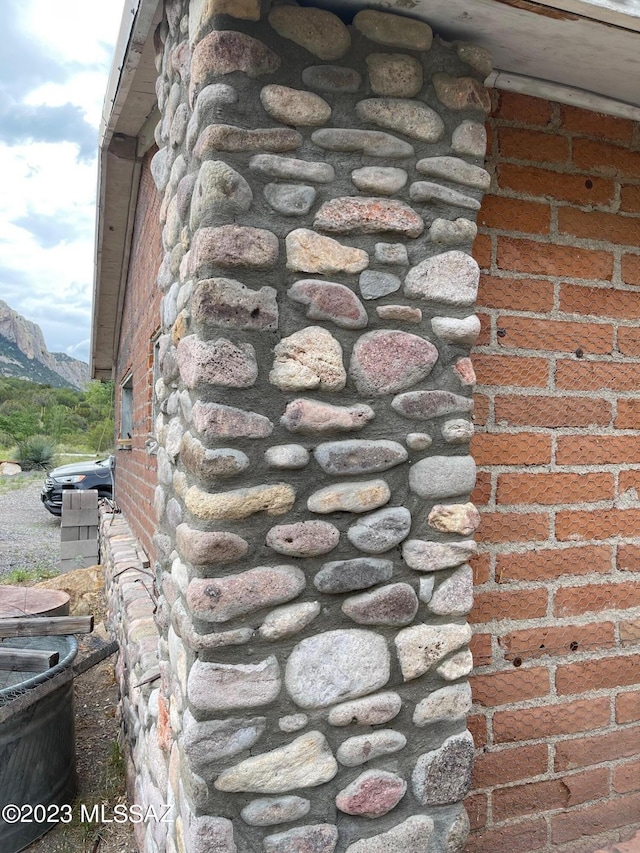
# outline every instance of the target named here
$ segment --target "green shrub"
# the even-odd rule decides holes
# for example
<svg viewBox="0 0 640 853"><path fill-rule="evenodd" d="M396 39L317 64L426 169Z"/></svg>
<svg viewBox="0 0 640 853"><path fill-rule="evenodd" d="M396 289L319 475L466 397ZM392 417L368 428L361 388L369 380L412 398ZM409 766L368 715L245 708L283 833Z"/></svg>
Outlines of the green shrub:
<svg viewBox="0 0 640 853"><path fill-rule="evenodd" d="M16 460L20 465L24 471L39 469L46 470L52 466L53 458L56 452L56 445L54 441L46 436L35 435L25 439L17 443L17 449Z"/></svg>

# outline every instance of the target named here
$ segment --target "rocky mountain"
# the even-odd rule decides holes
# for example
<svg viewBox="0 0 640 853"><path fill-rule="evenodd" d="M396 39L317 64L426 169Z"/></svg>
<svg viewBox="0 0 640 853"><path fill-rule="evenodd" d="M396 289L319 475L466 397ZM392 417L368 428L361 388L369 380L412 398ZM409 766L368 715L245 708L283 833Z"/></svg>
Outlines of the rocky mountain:
<svg viewBox="0 0 640 853"><path fill-rule="evenodd" d="M39 326L20 315L0 299L0 376L10 376L59 387L68 386L82 388L90 378L88 365L63 353L52 353L48 351L42 332Z"/></svg>

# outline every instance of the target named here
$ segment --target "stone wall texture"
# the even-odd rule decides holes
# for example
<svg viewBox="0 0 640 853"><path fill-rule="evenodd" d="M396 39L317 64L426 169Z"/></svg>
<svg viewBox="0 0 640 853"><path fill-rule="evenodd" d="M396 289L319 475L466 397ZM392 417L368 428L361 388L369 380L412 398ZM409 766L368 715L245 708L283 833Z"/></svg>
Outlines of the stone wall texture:
<svg viewBox="0 0 640 853"><path fill-rule="evenodd" d="M473 741L465 721L471 706L468 614L472 606L472 558L479 513L470 501L477 471L469 450L474 373L468 353L481 328L474 311L480 269L471 256L478 208L491 178L483 167L490 99L482 84L492 61L480 47L442 43L421 21L365 10L347 24L328 11L284 5L261 8L256 0L172 0L156 35L160 120L151 170L159 192L164 255L157 280L162 295L161 377L154 386L161 410L156 422L158 484L154 500L159 576L160 667L169 693L170 756L167 795L177 814L162 847L148 833L145 850L233 853L411 853L462 850L469 821L461 803L471 784Z"/></svg>
<svg viewBox="0 0 640 853"><path fill-rule="evenodd" d="M590 851L631 835L640 822L640 551L638 547L640 464L640 402L638 381L640 286L640 127L635 123L514 94L494 95L487 166L493 181L478 216L479 233L473 252L482 269L478 299L481 329L473 359L478 381L474 414L476 430L470 449L480 471L473 499L480 509L479 554L471 559L476 583L473 646L476 668L471 680L475 704L469 723L477 746L473 790L466 802L473 829L467 850L477 853L550 850Z"/></svg>

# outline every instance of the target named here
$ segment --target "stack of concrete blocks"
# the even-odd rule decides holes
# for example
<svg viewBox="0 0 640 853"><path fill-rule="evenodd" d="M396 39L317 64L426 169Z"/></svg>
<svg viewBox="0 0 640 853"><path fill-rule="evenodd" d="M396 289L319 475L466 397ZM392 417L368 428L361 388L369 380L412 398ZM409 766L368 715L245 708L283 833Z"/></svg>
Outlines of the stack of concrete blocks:
<svg viewBox="0 0 640 853"><path fill-rule="evenodd" d="M98 564L98 492L94 490L79 491L68 490L63 492L63 508L61 524L61 560L60 567L62 572Z"/></svg>

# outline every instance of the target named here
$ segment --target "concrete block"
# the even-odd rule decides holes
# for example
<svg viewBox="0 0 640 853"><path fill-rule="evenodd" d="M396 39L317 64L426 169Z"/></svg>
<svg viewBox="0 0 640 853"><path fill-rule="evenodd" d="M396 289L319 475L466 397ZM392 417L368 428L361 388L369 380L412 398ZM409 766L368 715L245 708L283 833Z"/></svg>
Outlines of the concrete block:
<svg viewBox="0 0 640 853"><path fill-rule="evenodd" d="M78 540L74 541L61 541L61 559L67 559L77 556L90 557L94 558L94 563L97 562L98 550L98 545L97 541L83 540Z"/></svg>

